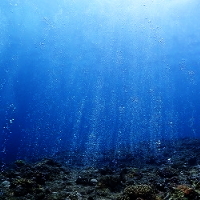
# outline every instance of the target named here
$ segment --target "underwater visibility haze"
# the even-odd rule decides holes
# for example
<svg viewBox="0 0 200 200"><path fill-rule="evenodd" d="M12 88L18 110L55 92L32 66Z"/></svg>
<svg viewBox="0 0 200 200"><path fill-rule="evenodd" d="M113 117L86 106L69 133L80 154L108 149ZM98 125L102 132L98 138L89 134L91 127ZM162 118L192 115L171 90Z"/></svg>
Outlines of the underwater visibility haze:
<svg viewBox="0 0 200 200"><path fill-rule="evenodd" d="M64 151L73 154L80 152L84 153L86 162L92 154L96 160L100 152L112 150L117 155L124 151L134 152L140 142L147 141L154 151L157 144L165 140L172 140L186 137L199 138L200 134L200 23L200 2L196 0L161 0L126 1L118 0L28 0L1 0L0 5L0 144L0 158L2 163L17 159L29 159L52 155Z"/></svg>

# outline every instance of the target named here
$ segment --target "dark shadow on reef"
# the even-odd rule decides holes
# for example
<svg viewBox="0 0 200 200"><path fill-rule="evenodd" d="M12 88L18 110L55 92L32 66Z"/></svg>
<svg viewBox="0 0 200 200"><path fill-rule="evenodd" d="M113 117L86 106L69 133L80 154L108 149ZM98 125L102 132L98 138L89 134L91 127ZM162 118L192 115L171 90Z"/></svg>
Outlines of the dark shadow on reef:
<svg viewBox="0 0 200 200"><path fill-rule="evenodd" d="M141 143L143 150L131 154L127 152L119 152L119 155L113 157L113 152L108 152L97 160L95 160L95 164L91 166L83 166L85 160L81 157L83 161L80 161L80 157L74 160L65 152L55 155L55 157L43 159L36 162L28 162L21 160L17 160L12 166L1 171L0 176L0 200L200 200L200 140L196 139L183 139L171 142L167 141L163 142L159 141L155 144L154 152L149 152L150 146ZM83 156L80 152L79 156Z"/></svg>

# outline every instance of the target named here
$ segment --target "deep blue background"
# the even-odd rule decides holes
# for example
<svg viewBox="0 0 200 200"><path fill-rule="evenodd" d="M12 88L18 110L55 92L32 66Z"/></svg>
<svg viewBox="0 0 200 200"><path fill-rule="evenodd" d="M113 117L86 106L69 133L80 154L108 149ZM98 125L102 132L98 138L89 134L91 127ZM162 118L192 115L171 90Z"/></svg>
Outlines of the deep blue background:
<svg viewBox="0 0 200 200"><path fill-rule="evenodd" d="M1 157L3 161L32 156L50 155L56 152L68 150L73 151L80 150L87 154L113 148L117 151L127 148L133 150L139 141L148 140L153 146L159 140L167 138L172 140L181 137L199 137L200 123L200 40L200 4L197 0L189 1L143 1L127 1L115 0L111 1L67 0L54 0L15 1L9 0L0 2L0 111L0 143Z"/></svg>

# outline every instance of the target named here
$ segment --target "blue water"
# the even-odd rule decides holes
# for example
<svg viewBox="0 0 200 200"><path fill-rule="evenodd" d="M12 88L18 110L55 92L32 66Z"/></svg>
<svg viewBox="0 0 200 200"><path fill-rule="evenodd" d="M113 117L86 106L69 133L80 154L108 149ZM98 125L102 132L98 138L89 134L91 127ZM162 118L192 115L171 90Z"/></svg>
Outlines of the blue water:
<svg viewBox="0 0 200 200"><path fill-rule="evenodd" d="M112 149L115 153L124 150L133 151L140 141L148 141L153 148L158 141L165 139L172 140L185 137L200 137L200 21L200 4L198 0L152 1L113 0L113 1L99 0L29 0L1 0L0 5L0 143L0 154L2 162L18 159L25 159L53 155L61 151L72 152L83 152L87 157L93 153L98 157L99 152Z"/></svg>

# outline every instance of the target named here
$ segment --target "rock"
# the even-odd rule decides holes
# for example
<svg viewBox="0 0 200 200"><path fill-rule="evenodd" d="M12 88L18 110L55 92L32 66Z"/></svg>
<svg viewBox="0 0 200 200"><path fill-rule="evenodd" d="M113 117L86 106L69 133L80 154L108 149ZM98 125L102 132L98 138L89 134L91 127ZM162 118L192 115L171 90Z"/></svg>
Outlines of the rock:
<svg viewBox="0 0 200 200"><path fill-rule="evenodd" d="M174 168L170 167L166 167L162 168L158 170L158 174L160 177L167 178L172 178L173 176L177 176L177 172Z"/></svg>
<svg viewBox="0 0 200 200"><path fill-rule="evenodd" d="M91 196L89 196L87 200L95 200L95 198Z"/></svg>
<svg viewBox="0 0 200 200"><path fill-rule="evenodd" d="M107 176L102 176L99 181L98 183L98 187L101 188L107 188L111 191L113 192L120 191L122 186L121 179L122 178L118 175L105 175Z"/></svg>
<svg viewBox="0 0 200 200"><path fill-rule="evenodd" d="M5 181L7 180L4 181L1 183L2 187L7 188L11 187L10 186L10 181Z"/></svg>
<svg viewBox="0 0 200 200"><path fill-rule="evenodd" d="M36 173L34 179L35 177L35 181L37 184L44 185L46 180L45 177L46 176L41 173Z"/></svg>
<svg viewBox="0 0 200 200"><path fill-rule="evenodd" d="M26 162L22 160L19 160L15 161L15 166L17 167L21 167L26 166Z"/></svg>
<svg viewBox="0 0 200 200"><path fill-rule="evenodd" d="M27 192L21 185L19 185L13 189L13 192L14 196L18 197L23 196L27 194L28 194L28 190Z"/></svg>
<svg viewBox="0 0 200 200"><path fill-rule="evenodd" d="M90 179L90 183L93 185L96 185L98 182L98 180L96 179Z"/></svg>
<svg viewBox="0 0 200 200"><path fill-rule="evenodd" d="M113 174L113 172L110 168L107 167L99 169L100 174L103 175L109 175Z"/></svg>
<svg viewBox="0 0 200 200"><path fill-rule="evenodd" d="M48 165L54 167L61 167L61 164L51 159L45 159L41 162L39 163L42 165Z"/></svg>
<svg viewBox="0 0 200 200"><path fill-rule="evenodd" d="M81 194L78 192L73 192L69 194L69 199L72 200L82 200L83 199Z"/></svg>
<svg viewBox="0 0 200 200"><path fill-rule="evenodd" d="M81 177L79 176L76 180L76 184L87 185L89 184L89 182L88 178Z"/></svg>

